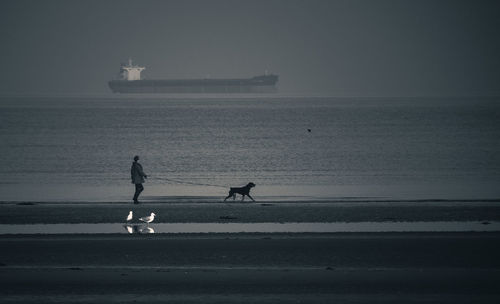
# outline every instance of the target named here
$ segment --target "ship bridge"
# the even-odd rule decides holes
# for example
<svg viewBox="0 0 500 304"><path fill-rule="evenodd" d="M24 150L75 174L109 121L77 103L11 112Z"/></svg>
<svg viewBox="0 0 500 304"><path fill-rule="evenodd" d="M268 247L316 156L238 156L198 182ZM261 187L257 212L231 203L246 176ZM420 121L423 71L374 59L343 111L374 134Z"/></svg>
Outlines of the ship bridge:
<svg viewBox="0 0 500 304"><path fill-rule="evenodd" d="M132 59L129 59L128 64L129 65L122 65L120 71L121 79L131 81L137 80L141 80L141 72L146 69L144 68L146 67L134 66L132 63Z"/></svg>

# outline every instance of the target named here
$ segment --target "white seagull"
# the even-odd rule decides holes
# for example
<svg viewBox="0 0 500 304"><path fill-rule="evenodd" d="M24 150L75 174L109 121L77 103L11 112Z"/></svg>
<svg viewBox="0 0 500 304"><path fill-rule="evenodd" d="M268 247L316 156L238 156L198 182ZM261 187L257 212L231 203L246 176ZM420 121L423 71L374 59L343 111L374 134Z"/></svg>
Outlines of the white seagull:
<svg viewBox="0 0 500 304"><path fill-rule="evenodd" d="M127 222L131 221L133 218L133 211L130 211L126 219Z"/></svg>
<svg viewBox="0 0 500 304"><path fill-rule="evenodd" d="M139 220L148 224L154 221L154 218L156 214L152 212L150 216L147 216L139 218Z"/></svg>

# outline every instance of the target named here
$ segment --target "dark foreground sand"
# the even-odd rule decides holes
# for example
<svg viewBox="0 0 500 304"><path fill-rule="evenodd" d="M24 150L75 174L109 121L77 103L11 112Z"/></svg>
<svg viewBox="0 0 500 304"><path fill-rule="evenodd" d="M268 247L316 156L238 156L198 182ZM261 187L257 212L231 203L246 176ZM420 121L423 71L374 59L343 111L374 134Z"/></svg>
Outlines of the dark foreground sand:
<svg viewBox="0 0 500 304"><path fill-rule="evenodd" d="M500 302L500 233L357 233L353 234L274 234L186 235L105 235L0 236L0 295L2 303L266 303L494 303Z"/></svg>
<svg viewBox="0 0 500 304"><path fill-rule="evenodd" d="M109 235L0 235L0 303L496 303L500 301L500 232L466 233L435 233L346 233L324 234L197 234ZM451 202L384 202L356 202L220 203L152 203L135 206L123 203L83 203L75 204L31 203L0 203L0 224L105 223L123 223L129 209L141 217L154 211L158 216L154 223L261 222L467 221L500 221L500 206L497 201Z"/></svg>

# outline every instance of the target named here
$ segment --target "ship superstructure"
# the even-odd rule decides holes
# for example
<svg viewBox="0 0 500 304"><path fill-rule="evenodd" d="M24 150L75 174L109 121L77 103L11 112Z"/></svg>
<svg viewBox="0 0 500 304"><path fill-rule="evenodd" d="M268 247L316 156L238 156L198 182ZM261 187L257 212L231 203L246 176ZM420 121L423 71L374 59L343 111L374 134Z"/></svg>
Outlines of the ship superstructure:
<svg viewBox="0 0 500 304"><path fill-rule="evenodd" d="M120 68L120 76L121 80L133 81L137 80L141 80L141 72L146 69L144 68L146 67L135 66L132 64L132 60L130 58L127 66L122 64Z"/></svg>

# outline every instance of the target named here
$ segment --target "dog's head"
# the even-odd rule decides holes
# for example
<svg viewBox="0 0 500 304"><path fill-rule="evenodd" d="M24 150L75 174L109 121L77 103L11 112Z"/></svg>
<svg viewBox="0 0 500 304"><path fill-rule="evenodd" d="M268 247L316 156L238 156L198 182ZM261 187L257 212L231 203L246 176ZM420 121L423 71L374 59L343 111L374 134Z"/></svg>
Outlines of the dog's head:
<svg viewBox="0 0 500 304"><path fill-rule="evenodd" d="M252 188L256 186L253 182L251 182L247 184L247 187Z"/></svg>

